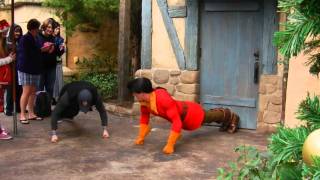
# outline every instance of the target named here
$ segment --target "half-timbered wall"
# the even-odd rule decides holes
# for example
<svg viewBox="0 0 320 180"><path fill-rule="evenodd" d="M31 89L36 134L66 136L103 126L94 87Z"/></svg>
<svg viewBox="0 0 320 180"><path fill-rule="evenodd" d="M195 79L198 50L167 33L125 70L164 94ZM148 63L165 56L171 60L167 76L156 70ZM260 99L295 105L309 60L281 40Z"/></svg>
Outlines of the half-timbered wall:
<svg viewBox="0 0 320 180"><path fill-rule="evenodd" d="M142 0L142 32L141 69L136 72L136 77L146 77L152 80L154 87L158 86L166 88L173 97L180 100L189 100L199 102L200 92L200 87L199 80L201 73L199 65L200 56L199 51L199 30L201 19L199 19L199 9L202 1L194 0ZM272 44L272 38L273 32L278 28L273 24L279 20L275 11L276 1L272 1L265 0L263 5L264 11L263 37L262 64L261 74L259 84L259 97L257 103L258 110L257 119L257 130L268 130L273 129L281 121L283 105L282 97L283 93L283 67L276 62L281 58Z"/></svg>

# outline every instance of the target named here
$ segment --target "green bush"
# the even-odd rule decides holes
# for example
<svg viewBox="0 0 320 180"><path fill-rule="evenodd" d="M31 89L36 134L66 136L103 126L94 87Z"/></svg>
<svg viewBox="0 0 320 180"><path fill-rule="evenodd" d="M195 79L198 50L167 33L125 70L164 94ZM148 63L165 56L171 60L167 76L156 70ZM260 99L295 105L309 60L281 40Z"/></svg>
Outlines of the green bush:
<svg viewBox="0 0 320 180"><path fill-rule="evenodd" d="M287 14L287 21L281 25L284 25L284 30L274 33L274 42L278 48L280 53L288 59L295 56L302 52L310 57L305 65L310 65L309 72L314 75L318 75L320 72L320 54L317 50L320 46L319 33L320 35L320 11L319 0L278 0L278 5L279 11Z"/></svg>
<svg viewBox="0 0 320 180"><path fill-rule="evenodd" d="M217 179L220 180L232 180L236 178L240 180L245 179L256 180L263 179L266 177L271 177L271 174L269 170L268 172L268 167L266 161L255 147L242 145L236 148L235 147L235 152L241 153L240 154L240 155L236 161L237 162L229 162L229 168L226 169L222 168L218 168L218 175Z"/></svg>
<svg viewBox="0 0 320 180"><path fill-rule="evenodd" d="M319 97L316 96L312 98L307 96L306 100L302 101L297 112L299 119L307 123L295 128L289 128L281 126L277 129L276 133L272 134L269 140L267 155L264 159L255 147L247 146L239 146L235 151L241 153L237 161L229 163L230 168L218 168L218 179L242 179L281 180L320 179L320 157L315 157L314 164L310 167L302 161L302 149L306 138L312 131L320 127L320 118Z"/></svg>
<svg viewBox="0 0 320 180"><path fill-rule="evenodd" d="M56 10L56 15L63 21L63 26L67 28L67 33L70 33L74 31L77 25L86 24L90 24L90 26L97 28L104 22L106 16L117 16L119 8L119 0L45 0L44 3L45 6L53 8Z"/></svg>
<svg viewBox="0 0 320 180"><path fill-rule="evenodd" d="M92 73L86 73L81 75L79 79L82 80L90 82L97 87L98 90L101 96L105 99L115 98L117 94L117 75L114 73L100 73L94 72Z"/></svg>
<svg viewBox="0 0 320 180"><path fill-rule="evenodd" d="M92 59L87 58L83 58L77 63L76 64L78 67L78 74L75 76L69 79L65 80L65 84L73 81L77 81L81 80L91 82L98 90L101 96L105 99L115 98L117 95L118 82L117 81L117 72L115 71L116 65L116 59L112 56L107 54L106 52L104 56L100 56L94 55Z"/></svg>
<svg viewBox="0 0 320 180"><path fill-rule="evenodd" d="M81 59L76 64L79 68L82 73L89 72L97 72L95 71L102 72L115 72L115 70L117 67L117 59L113 56L108 53L105 53L101 55L93 55L93 57L91 58L85 58L85 57Z"/></svg>

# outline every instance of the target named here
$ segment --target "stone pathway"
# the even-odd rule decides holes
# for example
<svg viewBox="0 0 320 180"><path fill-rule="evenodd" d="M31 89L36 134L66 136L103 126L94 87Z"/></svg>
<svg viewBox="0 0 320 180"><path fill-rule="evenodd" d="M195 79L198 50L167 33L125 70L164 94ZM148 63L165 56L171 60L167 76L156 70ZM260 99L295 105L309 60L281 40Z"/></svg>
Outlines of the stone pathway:
<svg viewBox="0 0 320 180"><path fill-rule="evenodd" d="M239 145L253 145L263 150L266 146L267 142L267 135L251 131L243 130L233 135L225 133L219 132L217 127L211 126L207 126L193 132L188 132L184 131L182 139L178 141L176 148L176 152L170 156L162 154L162 149L166 143L167 138L170 128L169 123L163 120L155 119L151 120L153 128L151 133L147 138L144 146L137 146L133 144L135 138L138 132L138 119L130 116L119 116L109 114L109 130L111 137L107 140L100 138L101 128L98 112L91 112L87 114L80 113L73 122L64 122L59 125L59 133L61 140L58 144L52 144L49 140L50 120L46 119L43 121L32 121L30 125L23 125L19 124L19 135L10 141L0 141L0 160L1 180L18 180L22 179L27 180L52 180L61 179L66 180L70 179L81 180L92 179L96 180L105 179L119 180L130 179L215 179L216 173L216 169L227 165L227 161L234 160L238 156L232 150ZM7 117L2 114L0 116L1 123L11 130L12 128L12 117Z"/></svg>

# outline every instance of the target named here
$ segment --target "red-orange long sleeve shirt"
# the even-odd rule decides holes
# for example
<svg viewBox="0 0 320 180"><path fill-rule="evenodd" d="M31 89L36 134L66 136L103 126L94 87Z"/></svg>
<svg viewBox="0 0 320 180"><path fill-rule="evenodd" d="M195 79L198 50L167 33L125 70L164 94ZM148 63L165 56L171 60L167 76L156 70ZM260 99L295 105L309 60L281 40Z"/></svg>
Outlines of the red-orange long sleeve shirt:
<svg viewBox="0 0 320 180"><path fill-rule="evenodd" d="M200 127L204 118L204 111L200 104L194 102L184 101L180 101L174 100L166 90L161 88L157 88L149 95L151 96L150 100L150 104L146 105L145 103L141 103L141 109L140 107L141 112L140 123L145 124L149 124L150 113L164 118L173 124L172 125L171 130L175 132L180 133L181 129L190 130L194 130ZM183 111L186 111L185 117L182 121L181 118ZM186 106L187 108L183 107Z"/></svg>

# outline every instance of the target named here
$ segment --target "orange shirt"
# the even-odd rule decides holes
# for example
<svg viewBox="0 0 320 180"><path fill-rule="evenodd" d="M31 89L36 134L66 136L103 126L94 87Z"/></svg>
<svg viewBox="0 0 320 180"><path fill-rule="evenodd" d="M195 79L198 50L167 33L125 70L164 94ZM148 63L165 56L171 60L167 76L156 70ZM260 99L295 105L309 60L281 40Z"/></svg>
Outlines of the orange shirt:
<svg viewBox="0 0 320 180"><path fill-rule="evenodd" d="M165 89L159 88L153 91L150 95L150 103L141 103L141 109L140 107L141 112L140 123L145 124L149 124L150 113L164 118L171 122L172 126L171 130L175 132L180 133L181 129L190 130L194 130L200 127L204 118L204 111L200 104L194 102L184 101L180 101L174 100L168 92ZM183 120L181 120L182 114L183 116L183 111L186 111L185 115Z"/></svg>

